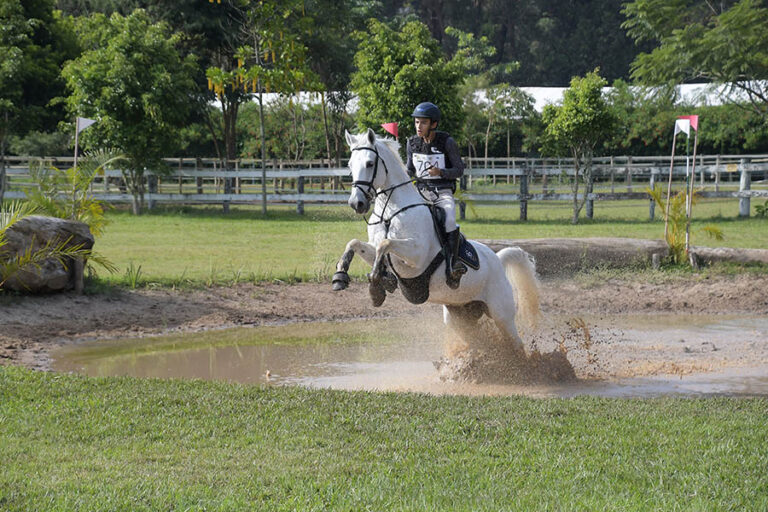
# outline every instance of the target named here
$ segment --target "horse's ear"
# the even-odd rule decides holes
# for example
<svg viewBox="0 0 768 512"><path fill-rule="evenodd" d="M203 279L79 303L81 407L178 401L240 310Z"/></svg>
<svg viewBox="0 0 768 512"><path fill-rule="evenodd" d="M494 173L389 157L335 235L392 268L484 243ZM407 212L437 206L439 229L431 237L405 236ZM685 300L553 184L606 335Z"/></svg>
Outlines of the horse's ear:
<svg viewBox="0 0 768 512"><path fill-rule="evenodd" d="M345 129L345 136L347 143L350 148L354 145L356 141L354 136L348 132L349 131Z"/></svg>
<svg viewBox="0 0 768 512"><path fill-rule="evenodd" d="M376 139L376 135L374 131L370 128L369 128L367 132L367 135L369 143L373 146L375 143Z"/></svg>

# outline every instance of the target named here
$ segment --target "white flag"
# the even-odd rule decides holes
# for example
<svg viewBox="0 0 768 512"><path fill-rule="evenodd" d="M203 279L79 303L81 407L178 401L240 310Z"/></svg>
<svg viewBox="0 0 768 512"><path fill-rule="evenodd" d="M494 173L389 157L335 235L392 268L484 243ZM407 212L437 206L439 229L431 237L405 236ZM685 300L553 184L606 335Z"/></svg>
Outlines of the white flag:
<svg viewBox="0 0 768 512"><path fill-rule="evenodd" d="M676 134L682 131L689 136L690 132L691 123L690 119L677 119L675 123L675 127L674 134Z"/></svg>
<svg viewBox="0 0 768 512"><path fill-rule="evenodd" d="M79 133L88 127L96 122L96 120L81 117L77 117L76 123L77 125L77 133Z"/></svg>

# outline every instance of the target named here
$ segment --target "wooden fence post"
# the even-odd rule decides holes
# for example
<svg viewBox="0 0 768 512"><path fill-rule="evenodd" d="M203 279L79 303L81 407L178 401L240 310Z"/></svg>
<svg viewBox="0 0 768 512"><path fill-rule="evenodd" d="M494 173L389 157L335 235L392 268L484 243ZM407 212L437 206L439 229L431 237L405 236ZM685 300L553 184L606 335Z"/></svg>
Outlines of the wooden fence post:
<svg viewBox="0 0 768 512"><path fill-rule="evenodd" d="M225 177L223 181L224 181L224 194L232 194L233 190L233 178ZM230 209L230 200L224 200L222 204L223 213L229 213ZM231 172L231 161L227 159L226 164L222 166L222 170L226 172Z"/></svg>
<svg viewBox="0 0 768 512"><path fill-rule="evenodd" d="M183 169L183 158L179 158L178 168L179 174L178 178L179 194L183 194L183 183L182 179L181 172Z"/></svg>
<svg viewBox="0 0 768 512"><path fill-rule="evenodd" d="M528 168L528 164L527 160L524 160L522 169L523 173L520 178L520 221L527 221L528 193L529 172Z"/></svg>
<svg viewBox="0 0 768 512"><path fill-rule="evenodd" d="M655 216L655 200L651 197L649 201L649 220L653 221ZM650 190L654 190L655 186L656 173L656 169L651 169L649 186Z"/></svg>
<svg viewBox="0 0 768 512"><path fill-rule="evenodd" d="M147 201L147 206L148 210L152 210L155 206L155 201L152 197L153 194L157 194L158 190L158 179L156 175L151 173L146 176L148 192L151 198Z"/></svg>
<svg viewBox="0 0 768 512"><path fill-rule="evenodd" d="M626 178L627 192L632 192L632 156L627 156Z"/></svg>
<svg viewBox="0 0 768 512"><path fill-rule="evenodd" d="M203 194L203 177L196 177L197 194ZM203 166L202 159L198 156L195 160L195 171L199 171Z"/></svg>
<svg viewBox="0 0 768 512"><path fill-rule="evenodd" d="M739 164L741 172L740 179L740 186L739 188L740 192L750 191L751 187L751 176L746 164L746 159L742 158ZM739 197L739 217L750 217L750 197Z"/></svg>
<svg viewBox="0 0 768 512"><path fill-rule="evenodd" d="M299 176L297 180L297 191L299 195L304 194L304 176ZM304 201L300 199L297 202L297 214L304 215Z"/></svg>
<svg viewBox="0 0 768 512"><path fill-rule="evenodd" d="M238 175L235 179L235 194L240 194L241 192L241 181L239 176ZM235 172L239 174L240 166L240 159L238 158L235 162Z"/></svg>
<svg viewBox="0 0 768 512"><path fill-rule="evenodd" d="M594 174L595 170L594 165L590 163L592 167L590 171L589 176L585 184L586 204L586 209L585 214L587 219L593 219L594 213L594 200L588 196L593 193L594 178Z"/></svg>
<svg viewBox="0 0 768 512"><path fill-rule="evenodd" d="M719 192L720 178L720 155L716 155L715 172L715 192Z"/></svg>

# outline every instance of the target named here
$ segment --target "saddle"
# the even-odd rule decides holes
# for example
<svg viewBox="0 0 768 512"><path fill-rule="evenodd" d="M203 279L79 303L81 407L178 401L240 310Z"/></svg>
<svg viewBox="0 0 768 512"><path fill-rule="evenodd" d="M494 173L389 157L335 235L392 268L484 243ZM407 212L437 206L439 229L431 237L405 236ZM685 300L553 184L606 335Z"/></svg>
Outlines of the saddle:
<svg viewBox="0 0 768 512"><path fill-rule="evenodd" d="M427 301L429 297L429 283L432 275L445 259L447 252L447 236L445 230L445 211L429 203L429 207L432 217L434 227L442 248L436 255L422 274L413 278L404 278L398 275L393 266L389 255L387 255L389 267L396 277L403 296L410 302L414 304L421 304ZM467 266L475 270L479 269L479 257L473 245L461 234L460 236L459 257Z"/></svg>

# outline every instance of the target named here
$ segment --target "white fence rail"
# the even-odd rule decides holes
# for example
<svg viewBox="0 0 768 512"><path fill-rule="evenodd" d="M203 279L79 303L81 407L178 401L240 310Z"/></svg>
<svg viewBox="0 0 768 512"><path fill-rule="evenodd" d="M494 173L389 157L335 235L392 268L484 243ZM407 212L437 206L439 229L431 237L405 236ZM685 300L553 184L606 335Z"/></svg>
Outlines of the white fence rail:
<svg viewBox="0 0 768 512"><path fill-rule="evenodd" d="M263 174L258 160L238 160L225 165L215 159L168 159L169 171L161 173L147 172L145 201L150 208L157 204L259 204L262 200ZM475 202L519 203L521 220L527 219L528 203L540 201L571 201L572 197L569 184L574 172L571 159L473 158L467 160L468 166L462 181L463 199ZM322 160L298 162L270 162L265 173L268 187L267 203L296 203L298 213L303 213L305 203L344 204L348 199L349 170L345 168L328 168ZM695 178L703 189L701 198L738 198L740 216L749 216L751 198L768 198L768 155L705 155L696 157ZM644 190L657 184L666 184L670 172L669 157L597 157L594 162L594 189L587 192L586 216L593 217L593 201L649 200L649 217L654 218L654 205ZM27 189L32 186L29 168L32 158L6 157L6 185L5 199L23 199ZM119 170L110 170L95 179L91 190L95 198L111 203L123 203L132 201ZM672 170L675 183L678 188L694 168L692 159L676 157ZM53 166L64 168L72 166L72 157L44 159ZM464 217L463 203L459 209Z"/></svg>

